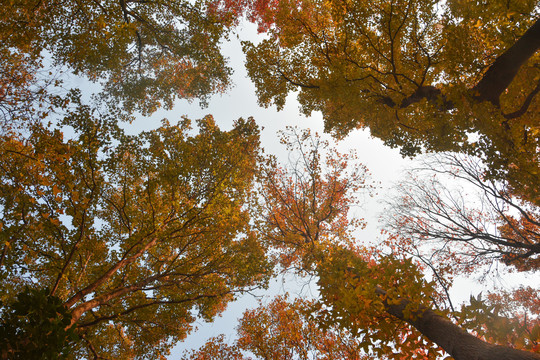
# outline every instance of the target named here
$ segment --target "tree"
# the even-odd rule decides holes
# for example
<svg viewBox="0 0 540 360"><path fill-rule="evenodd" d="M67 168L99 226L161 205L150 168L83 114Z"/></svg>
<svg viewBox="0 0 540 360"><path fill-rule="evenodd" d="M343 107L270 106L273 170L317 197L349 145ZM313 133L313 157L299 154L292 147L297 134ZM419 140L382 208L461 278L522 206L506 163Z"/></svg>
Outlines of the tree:
<svg viewBox="0 0 540 360"><path fill-rule="evenodd" d="M281 168L273 157L262 160L259 183L259 195L262 200L253 215L260 220L258 226L261 237L268 239L276 250L277 260L283 268L295 267L308 272L310 267L305 261L310 262L310 249L320 243L331 243L352 242L352 229L364 228L365 224L362 218L349 219L347 215L350 208L357 205L356 193L361 191L369 193L375 186L370 182L367 168L359 162L355 153L342 154L331 148L328 142L306 130L301 132L289 127L282 134L281 142L286 145L291 160L289 168ZM260 217L261 212L267 216Z"/></svg>
<svg viewBox="0 0 540 360"><path fill-rule="evenodd" d="M336 328L323 330L317 324L314 318L316 303L312 301L299 299L290 300L286 297L277 297L266 306L262 305L255 309L246 311L241 319L237 328L238 339L231 345L225 344L223 336L210 339L202 348L184 356L183 360L244 359L251 359L241 354L248 352L254 354L257 359L273 359L278 360L299 359L303 360L314 359L349 359L353 360L368 359L368 357L360 354L359 341L346 332ZM228 357L233 351L236 357Z"/></svg>
<svg viewBox="0 0 540 360"><path fill-rule="evenodd" d="M448 290L452 285L454 276L459 274L466 275L483 271L486 275L494 272L504 264L502 271L537 271L539 262L538 208L513 197L505 184L488 179L484 176L486 169L479 159L458 154L444 153L426 157L397 188L398 196L388 202L389 207L383 218L388 234L394 234L392 240L402 252L417 258L431 270L443 293L443 297L448 298ZM458 316L465 320L463 325L474 328L474 322L487 324L482 331L484 337L503 344L535 343L540 324L538 320L538 290L530 287L518 287L509 292L500 288L489 292L486 301L471 298L471 305L462 309Z"/></svg>
<svg viewBox="0 0 540 360"><path fill-rule="evenodd" d="M286 264L295 265L299 272L315 275L320 293L318 323L327 328L337 326L358 338L360 347L365 353L381 358L409 358L414 355L425 358L440 356L445 352L456 360L485 359L538 359L538 318L534 312L520 341L509 343L494 331L483 331L488 326L497 326L505 322L494 308L500 301L474 299L470 307L465 307L461 312L438 309L440 296L436 284L425 279L420 265L391 242L387 243L388 254L379 249L359 244L351 233L347 222L333 223L333 219L347 219L349 201L341 201L351 197L351 190L363 187L339 169L349 169L346 158L339 162L329 162L330 166L323 170L324 161L316 147L311 147L308 135L294 136L289 142L299 150L299 161L292 165L292 172L269 166L263 174L260 190L263 194L263 218L261 232L278 249L286 248ZM328 196L328 189L342 189L339 196ZM507 321L505 329L523 325L519 322ZM297 239L285 243L282 238ZM464 329L475 328L471 334ZM332 216L317 216L331 212ZM314 227L325 231L313 232ZM517 346L530 351L517 350Z"/></svg>
<svg viewBox="0 0 540 360"><path fill-rule="evenodd" d="M323 114L326 130L340 138L357 128L369 128L372 135L381 139L389 146L400 147L403 155L414 155L422 151L460 151L481 156L489 166L489 177L508 180L512 192L540 205L538 152L539 138L538 126L540 79L539 57L540 39L540 26L538 1L482 1L384 0L368 2L353 0L287 0L283 1L256 1L250 10L252 15L267 32L269 38L256 45L244 42L249 75L256 86L259 102L266 106L274 104L281 109L289 92L298 91L298 99L305 115L319 110Z"/></svg>
<svg viewBox="0 0 540 360"><path fill-rule="evenodd" d="M521 271L535 270L539 268L540 260L540 216L538 207L515 198L509 190L507 183L493 181L485 176L486 169L479 159L451 153L443 153L425 158L423 162L409 174L407 180L401 182L397 189L397 197L388 201L388 210L384 216L385 227L390 233L397 234L409 240L409 251L420 253L418 248L432 244L432 248L429 262L445 267L451 262L454 272L460 268L468 273L483 265L488 265L495 261L503 262Z"/></svg>
<svg viewBox="0 0 540 360"><path fill-rule="evenodd" d="M4 46L0 54L3 61L0 76L8 76L0 79L0 92L4 82L9 82L9 68L17 58L26 57L34 66L41 67L43 58L60 68L67 66L75 75L85 76L92 81L102 81L107 94L112 96L129 110L139 110L146 113L152 112L159 106L171 107L175 98L199 99L203 102L209 94L226 89L229 84L230 69L226 65L226 60L220 53L219 44L236 20L231 12L219 6L218 1L155 1L121 0L117 2L107 1L54 1L24 0L20 1L8 1L0 10L0 40Z"/></svg>
<svg viewBox="0 0 540 360"><path fill-rule="evenodd" d="M160 128L134 136L125 135L116 124L116 114L102 114L81 104L56 127L35 123L31 132L3 134L0 140L0 231L1 242L0 272L2 312L9 312L27 287L41 291L46 288L49 299L58 299L66 313L58 312L58 323L67 323L65 330L73 330L82 341L71 345L69 358L163 358L173 344L185 337L197 317L210 321L237 293L265 285L271 269L264 245L255 238L247 208L251 195L259 148L258 129L252 120L238 120L231 131L221 131L210 116L198 121L198 133L194 133L187 118L175 126L165 122ZM6 357L15 358L22 344L16 342L8 347L16 351ZM61 129L70 129L75 134L71 140L64 139ZM23 334L17 340L34 339ZM45 303L38 297L34 301L38 304Z"/></svg>

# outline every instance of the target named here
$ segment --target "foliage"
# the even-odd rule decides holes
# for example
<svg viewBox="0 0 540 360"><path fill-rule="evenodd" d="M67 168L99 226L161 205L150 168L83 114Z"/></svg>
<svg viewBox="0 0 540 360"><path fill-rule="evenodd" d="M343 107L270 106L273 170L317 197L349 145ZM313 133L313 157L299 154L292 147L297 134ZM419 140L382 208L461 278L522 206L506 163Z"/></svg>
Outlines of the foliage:
<svg viewBox="0 0 540 360"><path fill-rule="evenodd" d="M520 287L511 292L500 289L489 293L486 299L482 299L482 293L476 297L471 296L470 303L463 306L457 314L463 327L468 328L491 342L517 347L538 353L540 349L540 325L539 312L540 300L538 296L538 290L530 287Z"/></svg>
<svg viewBox="0 0 540 360"><path fill-rule="evenodd" d="M45 71L42 59L22 52L14 48L2 47L0 51L0 132L8 132L16 129L20 131L30 123L41 121L55 111L63 111L72 101L79 97L77 91L60 91L61 82L56 74Z"/></svg>
<svg viewBox="0 0 540 360"><path fill-rule="evenodd" d="M270 241L276 251L281 265L285 268L293 266L308 272L312 266L307 262L317 247L330 244L349 243L353 241L351 229L362 229L365 225L362 218L348 218L348 211L358 203L357 195L361 192L369 195L374 188L374 184L369 179L369 174L365 166L358 162L358 158L354 152L343 154L330 147L328 142L323 140L317 135L311 135L309 130L300 131L294 127L282 132L281 142L286 145L290 155L289 168L279 167L274 158L270 157L263 161L259 179L259 193L262 200L254 213L262 221L258 223L260 235Z"/></svg>
<svg viewBox="0 0 540 360"><path fill-rule="evenodd" d="M462 306L461 310L454 307L449 296L449 291L456 276L463 275L468 276L481 273L492 276L499 271L537 272L539 259L538 214L537 206L516 199L508 189L507 184L485 178L485 167L478 159L456 154L445 153L427 157L409 175L398 187L398 196L388 201L389 208L383 216L388 241L400 252L416 258L429 269L437 283L439 290L438 298L442 303L446 302L462 326L471 330L491 342L513 346L534 351L538 351L538 288L515 288L510 291L502 289L490 292L486 301L472 297L470 303Z"/></svg>
<svg viewBox="0 0 540 360"><path fill-rule="evenodd" d="M319 110L323 114L326 130L340 138L357 128L369 128L372 135L381 139L389 146L400 147L402 154L410 156L422 151L462 151L482 157L489 166L489 177L508 180L513 192L539 205L540 169L538 163L539 133L537 123L540 103L536 95L540 90L540 69L538 65L540 42L540 24L537 1L481 1L385 0L369 2L353 0L285 0L265 2L271 4L266 8L255 7L256 19L267 32L268 39L256 44L244 42L249 75L255 84L260 104L282 108L288 93L298 91L298 99L305 115Z"/></svg>
<svg viewBox="0 0 540 360"><path fill-rule="evenodd" d="M209 94L225 90L229 83L230 70L226 65L226 59L220 54L219 43L226 36L235 19L227 12L215 12L211 1L142 1L122 0L118 2L103 1L9 0L0 8L0 40L3 45L0 55L3 64L0 70L0 99L8 84L13 84L13 65L17 64L18 80L36 76L34 69L43 68L43 63L52 63L60 68L66 67L75 74L103 84L107 95L123 103L127 110L139 110L145 113L154 112L158 106L171 107L176 97L191 99L199 98L203 103Z"/></svg>
<svg viewBox="0 0 540 360"><path fill-rule="evenodd" d="M49 289L32 289L26 286L23 291L18 294L16 300L7 306L2 303L2 320L0 324L0 358L5 359L52 359L65 358L69 352L69 343L78 339L72 328L66 329L72 319L64 306L60 298L49 295Z"/></svg>
<svg viewBox="0 0 540 360"><path fill-rule="evenodd" d="M225 335L219 335L208 340L206 344L198 350L193 350L189 353L185 353L181 360L222 360L244 360L246 359L239 348L236 344L232 345L228 345L224 340ZM248 357L247 360L251 360Z"/></svg>
<svg viewBox="0 0 540 360"><path fill-rule="evenodd" d="M443 350L457 360L475 358L506 359L539 359L534 353L512 349L516 344L525 349L534 350L538 340L534 331L529 334L516 332L511 339L521 338L521 342L511 343L509 339L500 337L506 332L496 327L507 321L506 329L515 329L519 318L496 321L487 320L492 309L490 303L472 302L473 312L462 311L464 322L454 322L449 319L459 316L457 311L433 310L444 299L435 283L425 280L421 263L415 260L390 238L385 248L373 248L360 245L349 230L352 222L344 221L332 225L332 217L314 217L328 208L337 210L336 218L347 218L352 191L365 187L362 173L352 172L352 177L330 166L323 169L322 160L317 154L318 141L311 139L306 132L303 136L289 137L289 144L295 147L300 155L288 170L266 171L260 187L264 219L268 227L262 229L262 233L278 251L285 251L287 258L299 272L315 275L320 296L312 310L322 329L338 328L345 330L355 338L363 353L380 358L433 358L443 355ZM265 324L263 315L258 323L252 325L262 333L276 334L276 340L286 332ZM344 189L340 196L329 197L326 189ZM465 332L464 327L475 328L477 337ZM341 156L343 169L348 169L348 160ZM449 267L460 263L451 258L448 262ZM313 228L326 230L316 236ZM485 341L507 345L496 346ZM445 275L451 275L455 272L450 269ZM538 316L534 315L533 325ZM287 242L282 239L297 240ZM273 351L266 348L265 353ZM309 207L302 204L314 204ZM325 186L318 186L319 181Z"/></svg>
<svg viewBox="0 0 540 360"><path fill-rule="evenodd" d="M488 341L538 352L539 336L538 289L527 287L518 287L510 290L498 289L489 292L486 299L471 297L470 304L464 304L460 310L456 309L449 298L449 291L456 275L493 274L497 271L521 271L534 272L538 270L539 253L538 220L538 207L511 196L507 183L494 181L485 176L486 169L479 159L458 154L444 153L424 157L420 163L397 188L398 196L388 201L389 207L383 217L388 242L393 244L399 253L415 257L431 271L439 287L439 299L446 302L461 326L470 330Z"/></svg>
<svg viewBox="0 0 540 360"><path fill-rule="evenodd" d="M198 133L194 133L187 118L175 126L165 122L159 129L128 137L116 124L114 114L102 113L83 105L68 113L60 126L34 124L31 133L3 133L0 144L1 273L2 301L9 304L25 286L33 287L36 282L50 289L50 295L59 298L71 316L70 325L84 341L71 349L70 357L163 357L173 344L185 337L196 317L210 320L225 307L237 292L265 285L271 266L266 259L264 246L254 237L247 208L250 200L259 146L258 129L252 120L239 120L231 131L221 131L210 116L198 121ZM72 139L65 139L61 131L71 129Z"/></svg>
<svg viewBox="0 0 540 360"><path fill-rule="evenodd" d="M474 298L463 309L432 310L444 300L447 283L467 263L449 251L444 271L436 267L443 289L423 277L422 264L411 259L406 250L418 250L413 236L430 228L432 237L443 242L464 234L475 241L463 241L466 256L499 259L521 271L536 270L538 263L539 146L538 115L540 24L537 1L490 1L379 0L368 3L354 0L223 0L179 1L136 0L104 1L10 0L0 8L0 273L2 357L33 357L102 358L163 358L191 329L196 317L211 321L239 293L266 285L274 264L316 277L320 295L316 302L279 300L245 314L239 329L240 339L232 347L216 337L191 358L243 359L245 349L260 357L431 358L447 352L457 360L473 358L539 359L534 353L515 350L512 346L538 352L538 300L535 288L489 294L486 301ZM283 106L288 92L298 90L303 112L322 111L327 129L339 138L359 127L369 127L371 133L410 156L424 149L432 151L458 150L479 156L489 166L480 172L461 167L485 193L495 233L481 224L483 214L471 214L428 194L432 218L425 219L407 202L395 232L410 224L408 237L394 234L385 242L387 252L358 244L354 232L366 224L349 213L358 202L357 193L372 190L367 171L353 154L340 154L309 132L284 132L282 140L296 156L288 168L260 155L258 129L253 120L238 120L230 131L220 131L210 115L198 121L196 131L187 119L130 137L117 123L137 111L148 114L163 106L170 109L176 97L205 101L211 93L227 89L230 72L218 46L247 7L248 17L270 36L259 44L244 43L249 74L256 83L260 104ZM60 74L64 69L103 85L102 107L83 105L78 90L64 91Z"/></svg>
<svg viewBox="0 0 540 360"><path fill-rule="evenodd" d="M262 305L255 309L246 311L241 319L237 329L238 338L232 346L224 344L223 336L210 339L199 351L192 351L189 357L185 356L184 360L207 359L251 359L241 353L252 353L256 359L274 359L278 360L297 359L303 360L314 359L346 359L357 360L369 358L360 353L359 341L348 333L336 327L326 330L321 329L313 317L316 312L316 305L315 301L299 299L290 300L286 297L277 297L267 305ZM235 358L224 354L223 349L235 349ZM220 353L214 350L221 349Z"/></svg>

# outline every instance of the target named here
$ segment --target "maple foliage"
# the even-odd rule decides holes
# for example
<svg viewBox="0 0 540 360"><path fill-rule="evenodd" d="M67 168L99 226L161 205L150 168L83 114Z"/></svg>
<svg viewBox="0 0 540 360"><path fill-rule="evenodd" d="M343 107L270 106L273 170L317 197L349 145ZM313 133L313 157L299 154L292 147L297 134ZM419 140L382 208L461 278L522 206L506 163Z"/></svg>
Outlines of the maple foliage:
<svg viewBox="0 0 540 360"><path fill-rule="evenodd" d="M357 128L369 128L372 135L381 139L389 146L399 147L404 155L414 155L422 151L459 151L481 156L490 166L489 177L508 180L513 192L539 205L540 171L538 163L539 134L538 129L540 70L538 66L540 28L538 1L482 1L384 0L368 2L353 0L283 0L258 9L255 18L269 37L257 44L244 42L248 73L255 85L259 103L265 106L274 104L281 109L289 93L296 92L303 112L308 115L315 111L323 112L326 130L340 138Z"/></svg>
<svg viewBox="0 0 540 360"><path fill-rule="evenodd" d="M467 328L491 342L517 347L538 353L540 352L540 329L539 308L540 300L538 296L538 289L523 286L508 292L503 289L488 293L484 300L481 295L471 298L470 303L464 306L457 314L462 326Z"/></svg>
<svg viewBox="0 0 540 360"><path fill-rule="evenodd" d="M70 343L79 340L73 329L66 329L70 322L69 314L59 298L49 295L49 291L45 289L32 289L27 287L19 293L16 300L7 306L3 305L2 318L0 322L0 337L3 341L0 345L0 359L64 359L68 357Z"/></svg>
<svg viewBox="0 0 540 360"><path fill-rule="evenodd" d="M0 109L1 113L2 127L6 126L5 120L16 117L14 113L25 110L29 108L28 104L24 104L23 98L30 98L27 84L32 82L31 74L35 68L25 57L14 53L8 49L1 48L0 53L0 58L3 64L0 77Z"/></svg>
<svg viewBox="0 0 540 360"><path fill-rule="evenodd" d="M61 82L58 75L45 69L41 58L7 47L1 47L0 52L0 131L9 131L9 129L21 129L29 123L43 120L54 110L61 111L70 103L70 99L74 97L76 91L59 93Z"/></svg>
<svg viewBox="0 0 540 360"><path fill-rule="evenodd" d="M306 261L314 249L322 244L334 244L352 241L351 230L365 227L364 219L347 217L349 209L357 204L357 196L359 192L369 193L375 186L369 180L369 174L365 166L359 163L355 153L342 154L331 148L328 142L315 135L311 135L309 130L300 130L290 127L282 133L281 143L287 146L290 154L289 168L280 167L272 157L262 160L259 178L259 192L262 200L255 209L254 217L261 219L258 225L261 236L269 241L278 252L279 262L285 268L292 266L307 270L311 267Z"/></svg>
<svg viewBox="0 0 540 360"><path fill-rule="evenodd" d="M264 286L271 270L264 246L254 236L246 206L250 200L259 148L258 129L252 120L238 120L231 131L221 131L210 116L198 121L198 132L192 130L186 118L177 125L165 123L157 129L129 137L117 126L115 114L104 114L83 105L66 115L60 126L34 124L31 132L2 134L0 145L0 226L1 252L0 263L1 301L9 307L26 287L45 289L50 297L58 298L68 314L66 329L73 329L80 338L69 350L70 358L127 358L140 357L163 358L174 344L185 337L196 317L209 320L222 311L237 292ZM1 355L12 357L25 335L19 333L19 338L9 340L16 344ZM64 138L62 128L74 131L72 138Z"/></svg>
<svg viewBox="0 0 540 360"><path fill-rule="evenodd" d="M197 351L193 350L188 354L184 354L181 360L215 360L219 359L228 360L251 360L251 358L244 356L240 348L236 344L230 345L225 342L225 335L219 335L208 340L203 347L202 347Z"/></svg>
<svg viewBox="0 0 540 360"><path fill-rule="evenodd" d="M92 81L101 81L107 95L121 102L128 111L139 110L145 113L151 113L161 106L171 107L175 98L198 99L203 103L210 94L223 91L229 86L229 78L231 71L219 49L219 42L225 37L236 19L228 13L214 12L211 1L142 1L122 0L117 2L105 1L66 1L8 0L0 10L0 40L3 45L0 56L5 61L0 72L0 90L11 81L9 66L4 69L5 64L13 63L17 57L26 57L30 65L24 76L32 76L31 67L44 68L43 59L61 69L67 67L73 74L83 76Z"/></svg>

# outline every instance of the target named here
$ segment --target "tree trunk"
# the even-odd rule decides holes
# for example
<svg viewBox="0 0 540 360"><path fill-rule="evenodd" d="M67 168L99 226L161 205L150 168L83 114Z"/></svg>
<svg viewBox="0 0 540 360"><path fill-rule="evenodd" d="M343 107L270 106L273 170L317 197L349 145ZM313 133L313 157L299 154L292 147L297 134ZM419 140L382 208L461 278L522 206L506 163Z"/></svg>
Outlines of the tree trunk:
<svg viewBox="0 0 540 360"><path fill-rule="evenodd" d="M441 347L456 360L540 360L540 354L533 353L504 346L490 344L474 336L452 322L429 309L425 308L412 312L412 316L406 317L403 312L405 308L411 301L404 299L398 305L392 305L385 302L385 306L388 313L408 323L414 327L429 339ZM378 288L377 293L384 295L387 293L383 290Z"/></svg>
<svg viewBox="0 0 540 360"><path fill-rule="evenodd" d="M479 101L488 101L498 106L500 97L504 90L507 89L521 67L540 47L540 19L539 19L526 31L524 35L517 40L516 43L499 56L486 72L478 84L472 89Z"/></svg>

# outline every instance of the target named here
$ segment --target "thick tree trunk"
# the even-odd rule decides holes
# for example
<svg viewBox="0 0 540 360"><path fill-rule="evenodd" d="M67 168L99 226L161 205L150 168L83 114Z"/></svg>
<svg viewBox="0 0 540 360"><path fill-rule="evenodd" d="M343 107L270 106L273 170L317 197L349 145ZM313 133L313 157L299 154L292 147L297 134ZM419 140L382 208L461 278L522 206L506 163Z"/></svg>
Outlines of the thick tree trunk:
<svg viewBox="0 0 540 360"><path fill-rule="evenodd" d="M508 347L490 344L474 336L445 318L426 308L421 309L415 312L410 317L406 317L403 311L410 301L403 299L398 305L385 304L388 313L408 323L414 327L429 339L441 347L456 360L540 360L540 354L537 354ZM384 290L380 289L377 292L382 295L386 294Z"/></svg>
<svg viewBox="0 0 540 360"><path fill-rule="evenodd" d="M520 68L534 53L540 49L540 20L539 18L527 32L515 42L516 43L499 56L486 72L479 83L472 89L479 101L488 101L498 106L500 96L508 87L516 75Z"/></svg>

